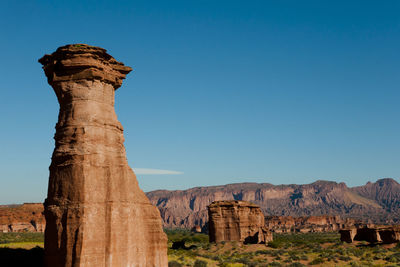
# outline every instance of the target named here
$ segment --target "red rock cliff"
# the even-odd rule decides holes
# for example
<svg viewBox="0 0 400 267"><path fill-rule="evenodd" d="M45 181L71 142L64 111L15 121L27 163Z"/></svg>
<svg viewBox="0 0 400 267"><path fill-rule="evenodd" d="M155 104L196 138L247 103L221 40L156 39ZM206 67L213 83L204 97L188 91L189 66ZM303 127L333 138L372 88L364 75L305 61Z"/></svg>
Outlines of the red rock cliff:
<svg viewBox="0 0 400 267"><path fill-rule="evenodd" d="M383 179L371 184L379 197L379 200L371 199L376 194L366 194L372 190L362 191L363 187L372 187L367 185L354 190L341 183L325 181L318 181L311 184L297 185L275 185L264 183L260 184L254 183L242 183L217 186L199 187L183 190L170 191L166 190L159 190L146 193L151 202L159 208L165 227L178 227L191 228L197 225L204 227L208 219L207 206L214 201L223 200L238 200L249 201L260 206L265 215L284 216L291 216L295 217L304 216L338 215L344 218L348 217L383 224L400 223L400 197L400 185L392 179ZM381 186L383 180L388 186ZM391 191L387 191L390 185Z"/></svg>
<svg viewBox="0 0 400 267"><path fill-rule="evenodd" d="M336 231L343 228L354 225L359 222L353 219L349 218L344 219L339 216L322 215L320 216L303 216L299 217L285 216L266 216L265 221L266 221L266 225L271 231L276 232L325 232Z"/></svg>
<svg viewBox="0 0 400 267"><path fill-rule="evenodd" d="M45 220L43 216L43 205L40 203L25 203L21 205L4 206L0 206L0 232L44 232L45 226Z"/></svg>

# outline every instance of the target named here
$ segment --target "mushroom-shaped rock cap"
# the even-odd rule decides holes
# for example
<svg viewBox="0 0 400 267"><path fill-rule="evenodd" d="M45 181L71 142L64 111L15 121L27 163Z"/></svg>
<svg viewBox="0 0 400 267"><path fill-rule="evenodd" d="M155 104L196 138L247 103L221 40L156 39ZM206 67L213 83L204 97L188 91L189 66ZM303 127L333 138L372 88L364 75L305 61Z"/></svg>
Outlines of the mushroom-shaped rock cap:
<svg viewBox="0 0 400 267"><path fill-rule="evenodd" d="M122 84L122 80L133 69L117 61L102 48L88 45L86 44L71 44L60 47L53 54L43 56L39 61L42 65L50 85L59 82L77 80L100 80L113 85L115 89L119 88Z"/></svg>

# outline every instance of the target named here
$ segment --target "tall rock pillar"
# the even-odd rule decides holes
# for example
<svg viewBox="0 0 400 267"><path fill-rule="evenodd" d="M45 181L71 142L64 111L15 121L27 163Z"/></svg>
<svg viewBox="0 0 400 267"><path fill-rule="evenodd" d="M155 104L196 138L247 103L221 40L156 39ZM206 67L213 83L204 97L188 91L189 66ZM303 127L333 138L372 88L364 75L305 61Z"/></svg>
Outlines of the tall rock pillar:
<svg viewBox="0 0 400 267"><path fill-rule="evenodd" d="M61 46L52 55L46 55L39 60L51 85L56 93L60 107L58 121L56 125L55 144L50 171L48 194L45 204L46 229L45 234L45 257L46 267L167 267L167 240L162 228L162 224L159 212L150 202L139 186L135 175L128 165L124 145L123 129L114 110L114 93L131 69L117 61L102 48L81 44Z"/></svg>

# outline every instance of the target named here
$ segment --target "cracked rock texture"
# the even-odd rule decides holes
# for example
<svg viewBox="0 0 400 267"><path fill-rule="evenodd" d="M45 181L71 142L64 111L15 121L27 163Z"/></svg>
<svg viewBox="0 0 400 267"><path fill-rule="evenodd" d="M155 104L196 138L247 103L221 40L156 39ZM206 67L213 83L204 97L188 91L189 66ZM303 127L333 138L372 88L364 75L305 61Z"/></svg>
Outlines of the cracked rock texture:
<svg viewBox="0 0 400 267"><path fill-rule="evenodd" d="M263 243L265 244L272 240L272 234L265 226L264 216L259 206L249 202L243 201L215 201L208 206L209 220L209 238L210 242L235 241L246 243Z"/></svg>
<svg viewBox="0 0 400 267"><path fill-rule="evenodd" d="M45 204L46 229L45 234L45 261L47 267L128 267L167 267L167 239L163 231L159 212L150 202L139 186L135 174L128 165L124 145L123 129L114 110L114 91L122 85L122 81L132 69L113 59L103 48L80 44L61 46L52 55L46 55L39 60L43 67L49 83L55 91L60 107L58 122L56 126L55 144L50 171L48 194Z"/></svg>

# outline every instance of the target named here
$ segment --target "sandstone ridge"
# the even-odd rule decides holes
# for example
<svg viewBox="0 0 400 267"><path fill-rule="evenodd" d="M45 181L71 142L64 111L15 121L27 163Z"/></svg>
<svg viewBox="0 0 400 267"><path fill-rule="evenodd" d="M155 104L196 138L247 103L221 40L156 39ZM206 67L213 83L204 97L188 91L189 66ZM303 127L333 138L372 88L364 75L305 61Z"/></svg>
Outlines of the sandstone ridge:
<svg viewBox="0 0 400 267"><path fill-rule="evenodd" d="M400 222L400 185L394 180L389 178L379 180L375 183L369 183L363 186L352 188L347 187L346 184L327 181L318 181L310 184L298 185L274 185L266 183L242 183L217 186L198 187L185 190L177 190L173 191L163 190L154 191L146 193L151 202L159 208L165 227L172 228L179 227L191 229L196 226L200 226L204 229L208 220L207 206L214 201L221 200L238 200L249 201L258 205L266 216L290 216L294 217L325 216L337 215L343 218L354 218L361 221L382 224L395 224Z"/></svg>
<svg viewBox="0 0 400 267"><path fill-rule="evenodd" d="M362 223L354 219L348 218L344 219L339 216L321 215L319 216L302 216L298 217L288 216L266 216L265 221L266 227L272 231L277 233L288 232L330 232L337 231L344 228L349 227L360 224Z"/></svg>
<svg viewBox="0 0 400 267"><path fill-rule="evenodd" d="M207 206L215 200L247 200L258 204L266 217L266 225L276 232L323 231L328 231L349 226L353 223L358 224L362 222L366 223L385 224L392 225L400 222L400 186L394 179L381 179L374 183L370 182L363 186L350 188L343 183L327 182L319 182L303 185L279 185L248 183L233 184L220 186L198 187L186 190L169 191L165 190L159 190L146 193L152 203L160 209L164 227L171 228L201 228L204 232L207 227L208 215ZM28 216L24 222L29 224Z"/></svg>

